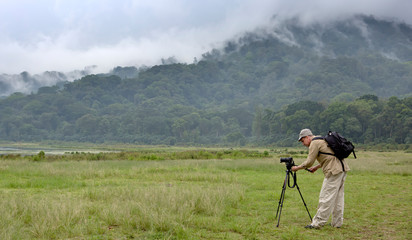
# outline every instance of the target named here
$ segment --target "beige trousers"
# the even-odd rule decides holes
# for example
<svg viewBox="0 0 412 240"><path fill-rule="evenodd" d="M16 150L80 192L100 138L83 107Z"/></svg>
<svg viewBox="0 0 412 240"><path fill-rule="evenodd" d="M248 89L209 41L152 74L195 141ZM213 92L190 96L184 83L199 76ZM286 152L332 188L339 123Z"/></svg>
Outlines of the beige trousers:
<svg viewBox="0 0 412 240"><path fill-rule="evenodd" d="M332 214L332 221L331 225L334 227L341 227L343 223L344 203L344 184L346 177L346 171L338 174L329 176L327 179L325 176L319 198L319 203L317 212L315 216L312 221L311 225L315 227L320 227L326 224L328 220L330 215Z"/></svg>

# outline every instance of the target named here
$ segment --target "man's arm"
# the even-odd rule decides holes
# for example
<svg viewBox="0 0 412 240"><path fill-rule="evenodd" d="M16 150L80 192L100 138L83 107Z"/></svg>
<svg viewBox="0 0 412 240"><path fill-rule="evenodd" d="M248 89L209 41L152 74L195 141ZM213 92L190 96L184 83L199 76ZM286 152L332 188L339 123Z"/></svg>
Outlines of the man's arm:
<svg viewBox="0 0 412 240"><path fill-rule="evenodd" d="M299 166L292 166L291 170L296 172L297 171L303 169L303 167Z"/></svg>
<svg viewBox="0 0 412 240"><path fill-rule="evenodd" d="M316 160L317 156L318 156L319 150L318 143L316 143L312 141L309 147L309 151L307 159L301 164L298 166L294 166L290 169L293 171L297 171L303 169L305 169L312 166ZM320 168L320 165L313 167L314 171L313 172Z"/></svg>
<svg viewBox="0 0 412 240"><path fill-rule="evenodd" d="M290 169L293 171L297 171L303 169L309 170L308 171L313 173L319 169L320 167L321 169L321 165L319 163L319 165L312 167L308 169L309 168L305 168L301 166L294 166Z"/></svg>
<svg viewBox="0 0 412 240"><path fill-rule="evenodd" d="M319 169L320 167L321 169L321 165L319 163L319 165L309 168L308 170L313 173Z"/></svg>

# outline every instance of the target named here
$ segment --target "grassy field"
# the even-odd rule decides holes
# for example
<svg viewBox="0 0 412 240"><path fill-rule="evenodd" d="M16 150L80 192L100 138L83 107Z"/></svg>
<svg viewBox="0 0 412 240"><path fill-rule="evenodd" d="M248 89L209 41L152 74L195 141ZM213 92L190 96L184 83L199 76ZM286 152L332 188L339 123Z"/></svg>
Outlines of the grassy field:
<svg viewBox="0 0 412 240"><path fill-rule="evenodd" d="M0 163L0 239L412 239L411 217L412 213L412 153L399 152L375 152L369 151L357 152L358 159L348 159L351 169L345 184L345 218L343 228L337 229L327 226L319 230L308 230L303 227L311 222L296 188L287 188L279 228L275 217L285 173L285 165L278 162L280 157L293 156L296 163L303 162L306 151L260 150L251 154L240 151L188 151L178 154L176 149L157 149L141 153L113 153L89 159L87 154L70 153L65 157L35 156L38 158L1 158ZM297 175L300 189L312 216L315 214L323 176L321 170L313 174L300 170ZM143 156L150 156L147 161Z"/></svg>

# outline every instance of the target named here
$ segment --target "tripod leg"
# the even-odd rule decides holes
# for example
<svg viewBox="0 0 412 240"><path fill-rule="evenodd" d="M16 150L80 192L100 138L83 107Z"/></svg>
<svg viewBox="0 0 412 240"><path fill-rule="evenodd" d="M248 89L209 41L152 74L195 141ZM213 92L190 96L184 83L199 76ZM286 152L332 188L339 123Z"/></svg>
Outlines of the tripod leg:
<svg viewBox="0 0 412 240"><path fill-rule="evenodd" d="M281 194L280 196L278 205L275 219L277 219L278 214L280 209L281 204L283 201L284 196L285 192L285 184L282 188Z"/></svg>
<svg viewBox="0 0 412 240"><path fill-rule="evenodd" d="M298 184L296 182L296 186L302 200L309 216L311 221L312 221L312 218L306 204L299 188Z"/></svg>
<svg viewBox="0 0 412 240"><path fill-rule="evenodd" d="M279 225L280 220L283 204L283 203L285 195L285 191L287 186L288 177L288 173L287 171L286 175L282 189L281 195L280 197L278 206L276 215L275 220L278 216L279 213L279 216L277 224L277 228Z"/></svg>

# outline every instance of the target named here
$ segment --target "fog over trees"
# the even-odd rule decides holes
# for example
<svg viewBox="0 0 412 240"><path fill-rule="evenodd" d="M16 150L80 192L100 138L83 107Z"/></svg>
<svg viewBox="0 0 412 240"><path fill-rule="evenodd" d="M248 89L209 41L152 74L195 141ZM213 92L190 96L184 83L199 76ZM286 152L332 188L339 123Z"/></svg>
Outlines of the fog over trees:
<svg viewBox="0 0 412 240"><path fill-rule="evenodd" d="M30 141L53 140L103 142L124 142L142 144L177 144L238 145L253 144L290 146L296 144L296 137L300 129L308 127L318 134L324 134L329 130L339 131L354 142L363 143L389 143L408 144L412 142L412 27L404 23L377 19L371 16L355 16L351 20L339 21L324 25L314 24L303 26L293 18L271 28L248 33L225 44L225 48L211 50L190 64L183 64L172 58L164 59L163 65L143 68L123 66L116 67L109 73L87 74L71 83L63 73L47 73L47 77L56 77L53 84L46 86L40 84L41 78L30 90L23 93L16 92L0 99L0 139L11 141ZM1 92L6 96L11 88L3 79L11 75L0 75ZM28 83L33 77L28 73L21 73L21 78Z"/></svg>

